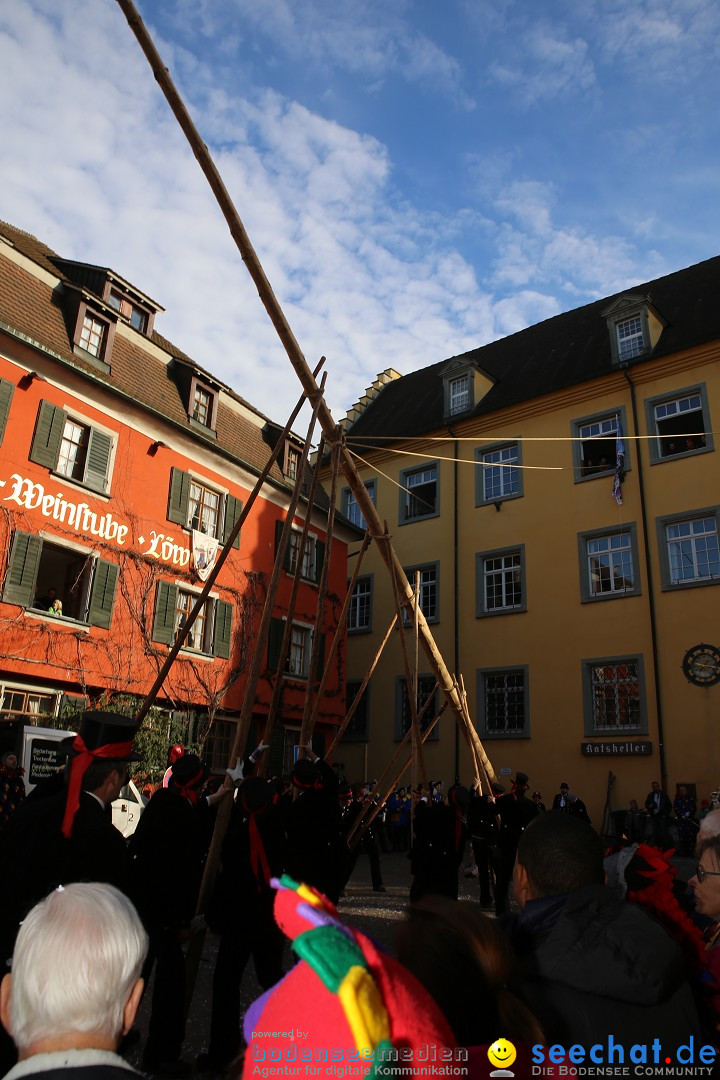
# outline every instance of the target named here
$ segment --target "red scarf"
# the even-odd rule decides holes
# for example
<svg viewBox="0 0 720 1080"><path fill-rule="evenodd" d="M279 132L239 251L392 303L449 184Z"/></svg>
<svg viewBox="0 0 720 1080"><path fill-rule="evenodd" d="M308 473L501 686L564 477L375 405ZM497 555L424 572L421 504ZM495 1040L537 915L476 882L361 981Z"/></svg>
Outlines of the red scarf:
<svg viewBox="0 0 720 1080"><path fill-rule="evenodd" d="M77 752L70 765L70 774L66 804L62 827L62 833L68 839L71 834L75 815L78 809L82 787L82 781L87 770L94 760L99 759L121 760L126 759L132 753L132 739L126 742L105 745L92 751L86 746L81 736L77 734L71 748Z"/></svg>

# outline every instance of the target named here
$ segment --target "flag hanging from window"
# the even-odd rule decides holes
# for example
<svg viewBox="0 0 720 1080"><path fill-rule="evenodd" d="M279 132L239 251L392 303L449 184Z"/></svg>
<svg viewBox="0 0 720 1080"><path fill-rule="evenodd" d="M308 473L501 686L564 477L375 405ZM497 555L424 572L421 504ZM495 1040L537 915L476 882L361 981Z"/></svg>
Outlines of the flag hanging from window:
<svg viewBox="0 0 720 1080"><path fill-rule="evenodd" d="M616 501L618 505L623 505L622 484L625 478L625 450L621 427L620 418L618 417L616 423L616 462L612 492L612 496Z"/></svg>

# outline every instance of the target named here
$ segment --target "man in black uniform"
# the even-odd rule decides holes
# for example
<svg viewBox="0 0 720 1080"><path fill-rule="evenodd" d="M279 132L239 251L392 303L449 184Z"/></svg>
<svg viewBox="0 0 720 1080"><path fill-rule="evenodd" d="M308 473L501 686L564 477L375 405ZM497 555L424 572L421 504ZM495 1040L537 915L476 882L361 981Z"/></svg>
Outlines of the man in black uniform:
<svg viewBox="0 0 720 1080"><path fill-rule="evenodd" d="M516 853L519 839L527 825L538 816L537 806L527 798L528 776L522 772L517 772L511 791L496 800L496 807L500 820L500 847L495 890L495 911L498 916L506 910L508 889L512 876Z"/></svg>
<svg viewBox="0 0 720 1080"><path fill-rule="evenodd" d="M26 913L39 901L59 885L82 881L110 883L127 893L129 881L129 856L122 834L112 824L109 807L127 781L129 763L140 759L131 746L137 727L135 720L120 714L98 711L88 711L83 714L79 734L73 739L65 772L65 785L58 793L35 799L31 797L19 808L4 831L0 843L0 860L4 868L3 887L0 891L0 970L6 970L5 965L11 956L18 928Z"/></svg>
<svg viewBox="0 0 720 1080"><path fill-rule="evenodd" d="M497 866L499 855L500 832L496 799L505 793L504 786L494 781L491 786L491 794L482 794L479 783L476 779L473 784L467 817L467 823L471 838L473 853L478 871L478 880L482 907L491 907L491 887L497 874Z"/></svg>
<svg viewBox="0 0 720 1080"><path fill-rule="evenodd" d="M360 839L356 834L349 856L347 871L347 879L351 876L357 862L358 855L362 853L368 855L370 863L372 886L375 892L386 892L382 879L378 844L375 833L375 822L362 833ZM351 800L342 810L342 822L343 834L348 837L357 819L363 816L368 808L369 798L369 787L361 782L355 782L351 788Z"/></svg>
<svg viewBox="0 0 720 1080"><path fill-rule="evenodd" d="M292 782L299 793L287 812L287 836L288 842L286 866L288 874L297 881L312 885L336 905L346 879L348 860L348 847L342 832L341 810L338 797L339 781L332 767L306 747L307 757L296 762L292 774Z"/></svg>

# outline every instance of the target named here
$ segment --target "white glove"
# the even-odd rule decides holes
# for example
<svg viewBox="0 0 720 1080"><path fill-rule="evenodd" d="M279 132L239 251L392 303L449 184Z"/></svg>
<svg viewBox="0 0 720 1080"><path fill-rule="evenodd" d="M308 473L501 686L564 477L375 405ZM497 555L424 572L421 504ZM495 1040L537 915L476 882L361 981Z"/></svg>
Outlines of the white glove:
<svg viewBox="0 0 720 1080"><path fill-rule="evenodd" d="M255 749L251 754L249 760L254 764L259 756L263 753L269 748L269 744L261 742Z"/></svg>
<svg viewBox="0 0 720 1080"><path fill-rule="evenodd" d="M314 763L318 762L320 759L318 755L313 751L311 743L302 744L306 752L306 755L309 760Z"/></svg>
<svg viewBox="0 0 720 1080"><path fill-rule="evenodd" d="M193 935L197 933L206 931L208 928L204 914L201 913L193 917L190 924L190 930Z"/></svg>
<svg viewBox="0 0 720 1080"><path fill-rule="evenodd" d="M238 758L235 765L234 769L226 768L226 772L236 786L243 778L243 770L244 768L242 759Z"/></svg>

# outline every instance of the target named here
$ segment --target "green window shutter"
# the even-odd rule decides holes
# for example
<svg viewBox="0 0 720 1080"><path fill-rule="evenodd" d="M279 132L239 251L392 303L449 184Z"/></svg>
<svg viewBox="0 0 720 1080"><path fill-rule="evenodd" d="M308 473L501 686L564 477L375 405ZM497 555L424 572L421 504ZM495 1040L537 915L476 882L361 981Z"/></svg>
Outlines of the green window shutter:
<svg viewBox="0 0 720 1080"><path fill-rule="evenodd" d="M234 496L227 494L225 501L225 511L222 541L224 546L232 530L241 514L243 504L242 501ZM238 549L240 546L240 532L232 544L233 549Z"/></svg>
<svg viewBox="0 0 720 1080"><path fill-rule="evenodd" d="M275 522L275 553L276 559L279 548L281 537L285 522L284 518ZM290 541L288 541L283 561L283 568L290 573L291 570L291 552Z"/></svg>
<svg viewBox="0 0 720 1080"><path fill-rule="evenodd" d="M152 640L172 646L175 635L175 623L178 589L176 585L163 581L159 581L157 587L152 632Z"/></svg>
<svg viewBox="0 0 720 1080"><path fill-rule="evenodd" d="M271 618L270 623L268 641L268 667L273 671L275 671L279 662L285 623L284 619L275 618Z"/></svg>
<svg viewBox="0 0 720 1080"><path fill-rule="evenodd" d="M58 407L47 401L43 400L40 405L34 434L29 456L31 460L53 470L57 464L62 436L66 419L66 413Z"/></svg>
<svg viewBox="0 0 720 1080"><path fill-rule="evenodd" d="M315 543L315 579L316 583L320 583L326 546L324 541L316 540Z"/></svg>
<svg viewBox="0 0 720 1080"><path fill-rule="evenodd" d="M219 600L215 602L213 644L213 652L215 656L226 659L230 658L232 624L233 614L233 604Z"/></svg>
<svg viewBox="0 0 720 1080"><path fill-rule="evenodd" d="M171 470L167 518L171 521L186 526L188 514L190 479L189 474L173 466Z"/></svg>
<svg viewBox="0 0 720 1080"><path fill-rule="evenodd" d="M0 443L2 443L9 414L12 399L14 391L14 384L4 379L0 379Z"/></svg>
<svg viewBox="0 0 720 1080"><path fill-rule="evenodd" d="M326 636L324 633L320 635L319 643L319 647L317 655L317 664L315 676L315 680L319 682L322 678L324 672L325 662L325 654Z"/></svg>
<svg viewBox="0 0 720 1080"><path fill-rule="evenodd" d="M107 486L109 462L113 444L113 440L111 436L95 429L91 429L86 461L84 482L96 490L107 491Z"/></svg>
<svg viewBox="0 0 720 1080"><path fill-rule="evenodd" d="M3 594L3 601L27 607L32 604L35 593L36 583L43 543L38 535L15 531L10 551Z"/></svg>
<svg viewBox="0 0 720 1080"><path fill-rule="evenodd" d="M96 558L92 584L90 593L88 611L88 622L93 625L108 629L111 621L119 571L118 564Z"/></svg>

